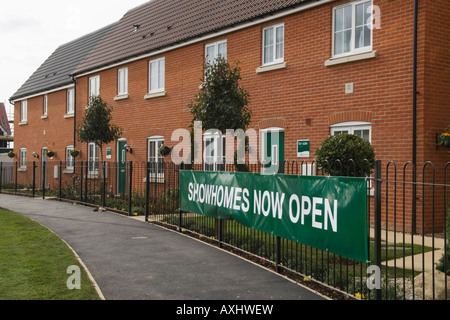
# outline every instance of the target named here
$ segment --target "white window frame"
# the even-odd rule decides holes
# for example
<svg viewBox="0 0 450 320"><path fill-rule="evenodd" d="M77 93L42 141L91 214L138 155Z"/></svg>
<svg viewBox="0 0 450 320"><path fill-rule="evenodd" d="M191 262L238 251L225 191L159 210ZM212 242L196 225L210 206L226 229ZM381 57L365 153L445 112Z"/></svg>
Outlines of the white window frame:
<svg viewBox="0 0 450 320"><path fill-rule="evenodd" d="M261 170L262 173L266 174L273 171L268 168L267 169L264 165L264 161L266 160L267 150L267 134L270 133L285 133L285 129L280 127L269 127L264 129L260 129L259 136L260 134L260 160L262 165ZM273 158L277 159L271 164L279 166L279 156L280 150L278 145L272 145L271 155L270 160L275 159ZM286 148L286 145L284 145L284 148ZM274 157L274 154L276 154L276 157Z"/></svg>
<svg viewBox="0 0 450 320"><path fill-rule="evenodd" d="M128 67L125 67L118 69L118 85L117 92L118 96L124 96L128 94Z"/></svg>
<svg viewBox="0 0 450 320"><path fill-rule="evenodd" d="M208 131L203 134L203 142L204 146L203 151L203 170L208 171L218 171L221 165L225 172L226 156L226 135L219 132L208 132ZM212 144L207 144L208 139L212 141Z"/></svg>
<svg viewBox="0 0 450 320"><path fill-rule="evenodd" d="M370 6L372 6L373 2L372 0L360 0L340 5L333 8L332 27L332 50L331 48L333 58L345 57L346 56L364 53L372 51L373 45L373 16L370 20L370 24L366 24L367 21L364 21L365 25L370 28L370 45L365 47L355 48L356 32L356 6L370 2ZM336 29L336 14L337 10L351 6L352 12L351 34L350 41L350 51L346 52L335 54Z"/></svg>
<svg viewBox="0 0 450 320"><path fill-rule="evenodd" d="M20 118L20 122L23 123L27 123L27 100L23 100L22 102L21 100Z"/></svg>
<svg viewBox="0 0 450 320"><path fill-rule="evenodd" d="M74 149L74 146L72 145L68 146L66 148L65 154L66 152L66 164L65 164L67 172L68 171L73 171L74 169L74 162L75 158L70 154L70 151Z"/></svg>
<svg viewBox="0 0 450 320"><path fill-rule="evenodd" d="M159 147L164 144L164 136L152 136L147 138L148 154L147 161L151 163L151 168L150 175L151 181L164 182L164 157L159 155ZM151 155L152 151L154 152L154 156ZM156 173L154 169L158 169Z"/></svg>
<svg viewBox="0 0 450 320"><path fill-rule="evenodd" d="M100 77L101 76L97 75L89 78L89 100L94 97L96 97L100 96Z"/></svg>
<svg viewBox="0 0 450 320"><path fill-rule="evenodd" d="M99 147L96 143L92 142L88 144L88 174L91 175L98 175L99 161Z"/></svg>
<svg viewBox="0 0 450 320"><path fill-rule="evenodd" d="M149 94L156 93L164 92L165 90L165 57L162 57L157 59L151 60L149 62L149 76L148 74L149 80L149 85L148 91L149 89ZM156 86L153 90L152 87L153 82L152 79L152 70L156 69ZM161 62L163 62L162 67L162 71L161 68ZM162 85L160 85L160 80L162 83Z"/></svg>
<svg viewBox="0 0 450 320"><path fill-rule="evenodd" d="M371 143L371 138L372 134L371 123L369 122L349 121L351 122L344 122L336 124L330 126L330 134L333 136L337 134L338 132L347 131L348 134L355 134L356 129L357 130L368 130L369 132L369 143Z"/></svg>
<svg viewBox="0 0 450 320"><path fill-rule="evenodd" d="M27 149L25 148L21 148L19 152L19 165L20 169L26 169L27 167Z"/></svg>
<svg viewBox="0 0 450 320"><path fill-rule="evenodd" d="M48 114L48 97L49 96L45 95L43 97L43 115L45 118Z"/></svg>
<svg viewBox="0 0 450 320"><path fill-rule="evenodd" d="M206 44L205 47L205 61L210 62L211 62L218 58L219 56L225 59L226 61L227 57L227 40L225 39L226 40L222 40ZM219 46L223 45L221 46L225 45L225 54L219 53ZM214 53L212 57L210 58L208 54L208 49L210 48L214 48Z"/></svg>
<svg viewBox="0 0 450 320"><path fill-rule="evenodd" d="M75 108L75 89L72 88L67 90L67 106L66 110L67 114L71 115L74 114Z"/></svg>
<svg viewBox="0 0 450 320"><path fill-rule="evenodd" d="M265 66L284 62L285 35L285 32L284 23L281 23L273 25L263 28L262 33L262 65ZM270 61L266 61L266 49L265 51L266 45L266 31L269 31L272 30L272 34L274 43L273 44L272 55L273 59ZM282 27L283 29L282 36L282 46L283 44L282 52L282 56L278 58L277 57L277 39L276 37L277 33L277 29L281 28Z"/></svg>

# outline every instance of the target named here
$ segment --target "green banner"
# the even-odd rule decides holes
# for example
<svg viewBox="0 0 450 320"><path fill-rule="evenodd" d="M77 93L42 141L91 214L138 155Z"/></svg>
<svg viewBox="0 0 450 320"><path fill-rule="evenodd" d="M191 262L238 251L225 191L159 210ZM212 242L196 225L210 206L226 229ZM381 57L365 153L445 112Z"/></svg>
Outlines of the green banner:
<svg viewBox="0 0 450 320"><path fill-rule="evenodd" d="M222 172L180 171L180 210L223 219L233 219L248 227L347 257L364 263L368 261L367 208L367 184L364 178L300 176L290 175L265 175L256 173Z"/></svg>

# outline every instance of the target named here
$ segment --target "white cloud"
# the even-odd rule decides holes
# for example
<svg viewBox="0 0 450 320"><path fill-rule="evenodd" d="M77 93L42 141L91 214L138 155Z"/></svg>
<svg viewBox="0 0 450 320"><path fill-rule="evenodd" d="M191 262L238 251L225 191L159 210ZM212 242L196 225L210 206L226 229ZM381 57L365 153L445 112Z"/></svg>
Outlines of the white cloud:
<svg viewBox="0 0 450 320"><path fill-rule="evenodd" d="M19 1L3 1L0 5L0 102L6 102L47 58L59 46L117 21L129 10L146 2L145 0L80 0L76 1L46 0L37 1L33 0Z"/></svg>

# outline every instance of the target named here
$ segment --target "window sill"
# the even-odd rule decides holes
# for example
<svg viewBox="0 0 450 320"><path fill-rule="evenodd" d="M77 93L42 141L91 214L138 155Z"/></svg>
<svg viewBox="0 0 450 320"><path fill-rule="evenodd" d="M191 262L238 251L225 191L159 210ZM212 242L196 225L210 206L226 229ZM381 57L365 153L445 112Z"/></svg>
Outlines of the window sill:
<svg viewBox="0 0 450 320"><path fill-rule="evenodd" d="M277 63L268 65L264 65L256 69L256 73L261 73L276 70L283 69L287 67L287 63L285 62L281 62L283 63Z"/></svg>
<svg viewBox="0 0 450 320"><path fill-rule="evenodd" d="M337 58L333 58L326 60L324 65L327 67L340 64L352 62L375 58L377 55L377 51L375 50L373 51L367 52L365 53L355 54L343 57Z"/></svg>
<svg viewBox="0 0 450 320"><path fill-rule="evenodd" d="M72 113L70 114L65 114L64 117L65 119L70 118L74 118L74 114Z"/></svg>
<svg viewBox="0 0 450 320"><path fill-rule="evenodd" d="M120 94L122 95L118 95L113 99L116 101L124 100L129 98L129 95L127 94Z"/></svg>
<svg viewBox="0 0 450 320"><path fill-rule="evenodd" d="M153 98L166 96L166 91L161 91L159 92L149 93L144 96L144 99L151 99Z"/></svg>
<svg viewBox="0 0 450 320"><path fill-rule="evenodd" d="M65 169L63 170L63 174L73 174L74 173L74 169L72 168L70 169Z"/></svg>
<svg viewBox="0 0 450 320"><path fill-rule="evenodd" d="M27 125L28 123L28 121L22 121L17 124L20 126Z"/></svg>
<svg viewBox="0 0 450 320"><path fill-rule="evenodd" d="M16 170L19 172L26 172L27 170L27 168L25 167L21 167Z"/></svg>
<svg viewBox="0 0 450 320"><path fill-rule="evenodd" d="M41 119L48 119L48 115L43 115L42 114Z"/></svg>

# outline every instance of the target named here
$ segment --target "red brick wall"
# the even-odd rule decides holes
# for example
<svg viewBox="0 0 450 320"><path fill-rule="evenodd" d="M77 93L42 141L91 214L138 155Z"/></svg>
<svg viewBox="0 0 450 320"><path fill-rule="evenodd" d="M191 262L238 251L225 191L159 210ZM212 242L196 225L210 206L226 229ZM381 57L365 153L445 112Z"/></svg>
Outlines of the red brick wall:
<svg viewBox="0 0 450 320"><path fill-rule="evenodd" d="M18 182L24 184L31 184L32 161L40 162L42 150L44 147L56 152L56 156L50 161L61 161L65 162L65 152L66 146L73 145L74 141L73 135L74 129L74 118L65 118L67 107L67 89L47 94L48 99L47 118L42 119L43 111L43 95L31 98L27 100L27 124L23 125L19 125L21 108L21 102L15 102L14 113L15 141L14 148L16 155L13 161L19 161L19 153L21 148L27 148L27 172L18 172ZM39 186L40 180L40 170L36 169L36 182ZM40 156L39 158L33 157L33 152ZM53 171L51 174L53 178Z"/></svg>
<svg viewBox="0 0 450 320"><path fill-rule="evenodd" d="M374 30L373 49L377 51L377 58L327 67L323 63L331 57L332 17L332 7L340 2L323 6L219 37L227 39L228 57L229 62L239 61L242 69L242 85L251 95L251 107L254 112L250 128L261 129L274 121L284 123L286 132L286 159L296 160L296 140L301 139L310 139L312 152L330 133L329 125L342 121L370 121L372 125L372 143L379 159L405 161L412 159L412 67L413 7L408 1L374 1L382 9L381 29ZM172 131L180 127L187 128L191 118L187 106L194 98L201 80L201 66L204 53L204 45L210 40L165 53L166 63L166 96L147 100L142 99L148 90L148 58L129 64L129 100L113 101L117 88L117 67L100 73L101 95L114 109L114 122L125 129L124 137L128 138L136 153L132 156L133 160L142 161L146 160L146 137L155 134L163 134L169 144ZM285 22L285 59L288 68L257 74L256 69L261 65L262 27L277 22ZM77 80L78 119L87 98L88 76ZM419 91L423 90L423 57L419 66ZM345 94L344 85L350 82L354 83L354 94ZM419 95L418 109L423 110L423 100ZM419 117L419 135L423 130L423 122ZM424 41L419 46L423 53ZM419 37L425 38L423 29Z"/></svg>

